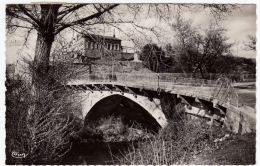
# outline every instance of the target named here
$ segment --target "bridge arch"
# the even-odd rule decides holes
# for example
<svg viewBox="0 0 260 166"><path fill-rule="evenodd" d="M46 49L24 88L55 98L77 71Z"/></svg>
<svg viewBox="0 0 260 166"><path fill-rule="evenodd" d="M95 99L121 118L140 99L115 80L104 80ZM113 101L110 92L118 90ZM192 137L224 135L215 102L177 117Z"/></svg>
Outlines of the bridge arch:
<svg viewBox="0 0 260 166"><path fill-rule="evenodd" d="M103 104L101 102L110 97L121 96L121 100L125 98L129 99L141 107L149 113L156 121L161 127L165 127L167 124L167 120L161 108L161 104L159 99L154 98L152 101L147 97L139 95L138 94L135 98L132 94L126 93L125 92L123 96L120 92L115 92L111 93L108 91L103 91L102 93L98 91L94 91L92 92L88 91L84 93L80 93L83 98L82 107L83 118L86 118L94 107L99 104ZM117 102L115 101L114 101L110 104L114 104Z"/></svg>

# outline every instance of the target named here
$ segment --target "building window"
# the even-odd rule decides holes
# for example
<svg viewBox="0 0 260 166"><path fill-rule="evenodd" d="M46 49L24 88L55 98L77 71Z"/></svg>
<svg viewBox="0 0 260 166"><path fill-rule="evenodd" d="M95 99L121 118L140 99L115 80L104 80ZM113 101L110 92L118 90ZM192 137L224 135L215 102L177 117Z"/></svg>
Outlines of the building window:
<svg viewBox="0 0 260 166"><path fill-rule="evenodd" d="M94 43L92 42L90 42L90 49L94 49Z"/></svg>
<svg viewBox="0 0 260 166"><path fill-rule="evenodd" d="M111 48L111 44L109 42L107 45L108 50L109 50L113 49Z"/></svg>
<svg viewBox="0 0 260 166"><path fill-rule="evenodd" d="M89 42L87 42L85 44L87 50L89 47Z"/></svg>
<svg viewBox="0 0 260 166"><path fill-rule="evenodd" d="M117 44L114 45L114 50L119 50L119 45Z"/></svg>
<svg viewBox="0 0 260 166"><path fill-rule="evenodd" d="M88 44L87 48L90 49L91 43L89 41Z"/></svg>

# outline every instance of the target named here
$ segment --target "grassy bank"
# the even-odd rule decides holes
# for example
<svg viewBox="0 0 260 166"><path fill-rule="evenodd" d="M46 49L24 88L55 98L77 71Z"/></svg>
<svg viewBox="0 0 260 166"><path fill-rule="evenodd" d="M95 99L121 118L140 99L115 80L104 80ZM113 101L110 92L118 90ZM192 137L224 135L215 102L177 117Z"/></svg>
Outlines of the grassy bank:
<svg viewBox="0 0 260 166"><path fill-rule="evenodd" d="M151 164L155 165L184 164L255 164L255 135L251 134L242 136L235 135L216 125L211 127L207 123L207 119L192 119L184 114L169 122L168 126L161 130L158 134L139 143L137 148L133 146L129 150L124 157L118 158L115 155L114 158L119 162L114 164L133 164L144 165Z"/></svg>
<svg viewBox="0 0 260 166"><path fill-rule="evenodd" d="M211 165L254 165L256 162L256 137L255 133L249 133L251 134L246 134L241 136L239 135L234 135L231 139L220 142L216 145L212 152L212 154L210 151L206 150L202 153L196 156L191 160L189 164L193 164L198 165L196 164Z"/></svg>

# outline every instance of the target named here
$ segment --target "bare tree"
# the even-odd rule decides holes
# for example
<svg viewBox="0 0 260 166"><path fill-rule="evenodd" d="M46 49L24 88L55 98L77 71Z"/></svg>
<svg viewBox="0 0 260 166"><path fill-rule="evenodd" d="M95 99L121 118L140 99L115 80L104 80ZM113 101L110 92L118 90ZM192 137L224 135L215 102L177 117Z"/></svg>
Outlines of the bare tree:
<svg viewBox="0 0 260 166"><path fill-rule="evenodd" d="M162 58L164 55L165 54L163 50L155 44L146 44L143 48L141 52L140 58L143 62L144 66L146 67L154 72L160 72L160 67L162 64Z"/></svg>
<svg viewBox="0 0 260 166"><path fill-rule="evenodd" d="M210 25L205 31L205 34L203 47L204 49L203 54L205 57L205 62L204 66L207 73L210 73L217 72L218 68L219 67L215 66L217 59L221 57L222 56L228 55L232 55L231 48L236 44L233 42L228 42L229 38L229 37L226 36L226 29L217 25L211 24ZM215 70L215 71L213 70L214 68Z"/></svg>
<svg viewBox="0 0 260 166"><path fill-rule="evenodd" d="M178 15L175 22L172 24L172 28L175 33L176 42L174 46L174 50L176 51L176 55L175 57L177 64L184 72L184 73L189 72L196 73L202 62L200 58L200 56L198 52L198 48L200 47L201 41L202 36L197 32L198 27L192 26L192 21L190 20L184 20L181 15Z"/></svg>
<svg viewBox="0 0 260 166"><path fill-rule="evenodd" d="M247 36L247 41L244 41L243 43L245 47L244 49L248 51L254 51L255 53L256 49L256 41L257 41L255 36L251 35L247 35L246 38Z"/></svg>
<svg viewBox="0 0 260 166"><path fill-rule="evenodd" d="M208 73L217 72L212 70L217 68L213 65L215 65L218 58L227 54L231 54L231 48L235 43L228 43L227 40L229 39L226 35L226 29L219 26L211 23L209 27L201 31L197 30L200 28L192 26L192 20L185 21L179 16L176 21L172 26L176 33L177 44L175 46L178 56L179 60L179 64L186 66L186 70L191 71L195 75L199 71L202 77L204 78L204 72Z"/></svg>

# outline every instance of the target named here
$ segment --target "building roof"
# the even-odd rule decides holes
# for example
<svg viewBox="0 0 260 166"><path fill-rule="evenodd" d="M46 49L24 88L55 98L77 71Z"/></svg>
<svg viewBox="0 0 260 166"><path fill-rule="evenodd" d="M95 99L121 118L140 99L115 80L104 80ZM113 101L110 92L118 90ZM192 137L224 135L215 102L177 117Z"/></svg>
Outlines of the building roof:
<svg viewBox="0 0 260 166"><path fill-rule="evenodd" d="M122 41L122 40L112 36L105 36L93 34L81 34L85 37L89 37L95 39L106 39L111 40Z"/></svg>

